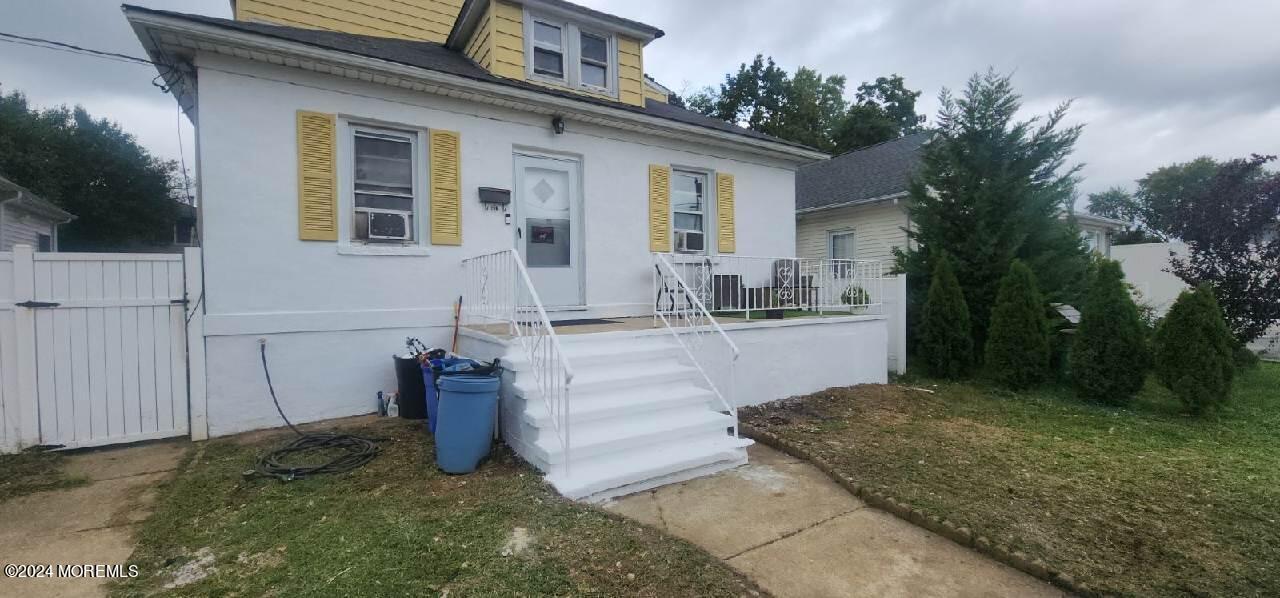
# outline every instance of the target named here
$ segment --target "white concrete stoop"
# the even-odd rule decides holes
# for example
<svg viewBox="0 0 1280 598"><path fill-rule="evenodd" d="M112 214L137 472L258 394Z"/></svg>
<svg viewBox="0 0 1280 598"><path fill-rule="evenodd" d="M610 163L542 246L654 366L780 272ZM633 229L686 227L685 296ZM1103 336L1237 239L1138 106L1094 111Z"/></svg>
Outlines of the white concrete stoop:
<svg viewBox="0 0 1280 598"><path fill-rule="evenodd" d="M575 372L570 395L570 460L567 471L564 452L524 357L514 346L502 360L505 367L502 419L503 436L516 452L547 474L547 480L562 494L570 498L599 501L705 475L745 464L751 440L732 437L733 416L725 412L694 366L681 363L684 353L670 335L605 333L560 335L561 344Z"/></svg>

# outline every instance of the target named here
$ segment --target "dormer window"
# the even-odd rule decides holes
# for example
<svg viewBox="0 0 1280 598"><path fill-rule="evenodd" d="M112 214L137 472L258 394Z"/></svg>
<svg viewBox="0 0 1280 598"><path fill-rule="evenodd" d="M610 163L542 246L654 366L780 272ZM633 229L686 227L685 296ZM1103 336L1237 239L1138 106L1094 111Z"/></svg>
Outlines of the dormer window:
<svg viewBox="0 0 1280 598"><path fill-rule="evenodd" d="M563 81L565 77L564 60L564 32L562 26L545 22L540 20L533 20L533 38L532 42L533 72L538 75Z"/></svg>
<svg viewBox="0 0 1280 598"><path fill-rule="evenodd" d="M531 80L617 97L617 45L615 36L607 33L584 30L574 23L525 12L525 36L526 72Z"/></svg>

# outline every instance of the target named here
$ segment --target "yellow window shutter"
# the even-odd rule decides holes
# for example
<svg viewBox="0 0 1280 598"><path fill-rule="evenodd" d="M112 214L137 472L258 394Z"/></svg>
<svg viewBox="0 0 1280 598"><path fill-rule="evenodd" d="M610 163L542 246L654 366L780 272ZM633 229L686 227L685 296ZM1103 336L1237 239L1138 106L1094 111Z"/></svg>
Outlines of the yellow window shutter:
<svg viewBox="0 0 1280 598"><path fill-rule="evenodd" d="M297 125L299 203L299 238L303 240L336 241L338 236L336 180L336 124L334 115L299 110L296 115Z"/></svg>
<svg viewBox="0 0 1280 598"><path fill-rule="evenodd" d="M429 156L430 168L430 235L431 243L437 245L462 245L461 217L460 138L459 132L440 130L430 130Z"/></svg>
<svg viewBox="0 0 1280 598"><path fill-rule="evenodd" d="M666 252L671 251L671 234L670 182L671 170L667 165L651 165L649 167L649 213L650 235L650 250L654 252Z"/></svg>
<svg viewBox="0 0 1280 598"><path fill-rule="evenodd" d="M732 174L722 173L717 173L716 178L717 208L718 251L724 253L735 253L736 247L734 178Z"/></svg>

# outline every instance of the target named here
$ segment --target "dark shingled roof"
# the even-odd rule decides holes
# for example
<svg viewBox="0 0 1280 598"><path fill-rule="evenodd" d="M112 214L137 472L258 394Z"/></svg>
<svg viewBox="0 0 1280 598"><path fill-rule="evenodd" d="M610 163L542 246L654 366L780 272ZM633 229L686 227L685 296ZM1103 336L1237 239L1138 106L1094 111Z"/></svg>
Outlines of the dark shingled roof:
<svg viewBox="0 0 1280 598"><path fill-rule="evenodd" d="M815 209L856 204L907 191L910 180L920 163L923 145L931 138L932 133L920 132L836 156L828 160L802 166L796 174L796 201L798 210Z"/></svg>
<svg viewBox="0 0 1280 598"><path fill-rule="evenodd" d="M289 41L449 74L484 82L493 83L651 116L817 152L810 147L753 131L662 102L647 99L645 108L610 100L600 99L493 75L460 52L449 49L438 43L352 34L239 21L125 5L128 10L161 15L248 33L259 34Z"/></svg>

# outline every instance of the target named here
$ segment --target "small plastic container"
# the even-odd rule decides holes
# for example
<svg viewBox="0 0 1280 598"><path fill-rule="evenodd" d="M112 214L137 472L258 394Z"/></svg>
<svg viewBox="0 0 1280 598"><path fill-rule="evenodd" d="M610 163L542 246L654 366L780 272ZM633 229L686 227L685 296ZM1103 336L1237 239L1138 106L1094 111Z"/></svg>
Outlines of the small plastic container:
<svg viewBox="0 0 1280 598"><path fill-rule="evenodd" d="M435 435L437 466L446 473L458 474L474 472L481 462L490 452L497 411L498 395L501 381L497 373L485 375L458 373L444 373L438 378L439 394L438 418L440 422Z"/></svg>

